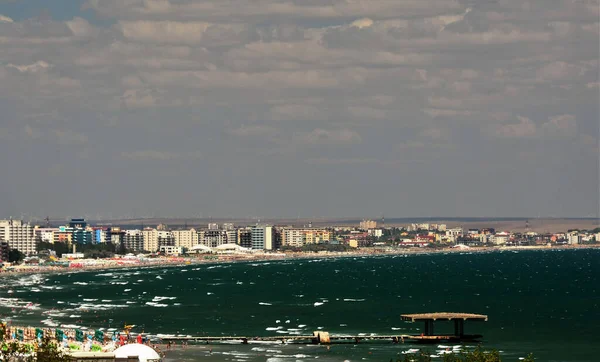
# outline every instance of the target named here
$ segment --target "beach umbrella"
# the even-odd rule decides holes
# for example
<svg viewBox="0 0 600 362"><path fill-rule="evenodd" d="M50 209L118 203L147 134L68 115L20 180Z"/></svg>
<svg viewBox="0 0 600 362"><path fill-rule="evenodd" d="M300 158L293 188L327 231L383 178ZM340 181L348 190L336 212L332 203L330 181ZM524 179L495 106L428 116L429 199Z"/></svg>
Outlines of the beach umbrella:
<svg viewBox="0 0 600 362"><path fill-rule="evenodd" d="M103 342L104 340L104 332L100 330L96 330L95 332L94 339L95 339L99 342Z"/></svg>
<svg viewBox="0 0 600 362"><path fill-rule="evenodd" d="M64 331L59 329L56 329L55 332L55 337L57 341L62 341L64 338Z"/></svg>
<svg viewBox="0 0 600 362"><path fill-rule="evenodd" d="M22 329L18 329L17 332L17 339L21 341L24 341L24 331Z"/></svg>
<svg viewBox="0 0 600 362"><path fill-rule="evenodd" d="M77 329L76 332L76 341L79 342L84 342L84 334L82 330Z"/></svg>
<svg viewBox="0 0 600 362"><path fill-rule="evenodd" d="M42 329L38 328L35 329L36 338L41 339L43 338L44 333Z"/></svg>

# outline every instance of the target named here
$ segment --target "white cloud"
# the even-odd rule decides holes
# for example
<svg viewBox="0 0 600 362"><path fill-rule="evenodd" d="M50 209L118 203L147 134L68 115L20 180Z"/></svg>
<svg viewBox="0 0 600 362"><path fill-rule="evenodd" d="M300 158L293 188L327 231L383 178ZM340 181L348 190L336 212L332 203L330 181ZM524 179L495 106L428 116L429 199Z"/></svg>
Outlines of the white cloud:
<svg viewBox="0 0 600 362"><path fill-rule="evenodd" d="M201 153L197 152L192 152L180 153L167 151L149 150L137 150L139 151L123 152L121 153L121 157L125 159L136 161L170 161L180 159L196 159L202 157Z"/></svg>
<svg viewBox="0 0 600 362"><path fill-rule="evenodd" d="M44 61L37 61L36 63L30 64L17 65L11 64L7 64L7 67L17 69L19 72L24 73L33 73L50 68L52 66L51 65Z"/></svg>
<svg viewBox="0 0 600 362"><path fill-rule="evenodd" d="M0 23L4 22L7 23L12 23L14 22L13 19L10 18L4 15L0 14Z"/></svg>
<svg viewBox="0 0 600 362"><path fill-rule="evenodd" d="M577 124L575 115L564 114L550 117L544 122L537 126L535 122L526 117L518 116L519 123L513 123L493 126L493 132L497 137L506 138L526 138L541 137L550 138L561 137L574 137L577 133Z"/></svg>
<svg viewBox="0 0 600 362"><path fill-rule="evenodd" d="M530 119L522 116L518 116L519 123L508 124L495 126L495 133L498 137L511 138L523 138L534 137L536 134L537 128L534 122Z"/></svg>
<svg viewBox="0 0 600 362"><path fill-rule="evenodd" d="M357 132L347 129L329 130L317 128L312 131L307 133L300 133L296 134L296 141L306 144L330 144L334 145L339 144L354 144L363 142L361 136Z"/></svg>

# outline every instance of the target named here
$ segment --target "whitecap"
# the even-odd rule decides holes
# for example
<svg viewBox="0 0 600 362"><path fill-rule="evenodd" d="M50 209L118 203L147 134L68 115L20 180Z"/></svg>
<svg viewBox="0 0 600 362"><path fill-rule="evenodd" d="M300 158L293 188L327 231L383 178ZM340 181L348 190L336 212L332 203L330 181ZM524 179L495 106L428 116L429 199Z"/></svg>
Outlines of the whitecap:
<svg viewBox="0 0 600 362"><path fill-rule="evenodd" d="M316 302L313 304L315 307L323 305L325 303L320 302Z"/></svg>
<svg viewBox="0 0 600 362"><path fill-rule="evenodd" d="M262 302L257 303L260 305L271 306L272 304L273 303Z"/></svg>

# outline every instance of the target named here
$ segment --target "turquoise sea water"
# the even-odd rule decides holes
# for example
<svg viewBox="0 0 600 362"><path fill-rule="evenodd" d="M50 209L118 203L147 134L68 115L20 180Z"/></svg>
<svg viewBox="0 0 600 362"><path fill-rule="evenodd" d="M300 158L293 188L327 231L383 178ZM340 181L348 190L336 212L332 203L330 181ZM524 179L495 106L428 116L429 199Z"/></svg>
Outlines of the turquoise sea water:
<svg viewBox="0 0 600 362"><path fill-rule="evenodd" d="M489 314L489 322L466 323L466 333L483 334L482 346L501 350L505 361L515 361L531 352L541 361L597 361L598 336L600 323L600 250L583 250L562 250L445 254L298 260L85 272L67 274L16 276L0 279L0 318L12 320L16 324L78 326L97 328L121 328L125 323L137 325L133 332L144 331L149 334L216 335L303 335L322 330L335 334L398 334L421 333L422 324L400 321L400 314L443 311ZM217 360L244 361L312 360L337 361L351 360L388 361L413 348L423 348L435 355L447 347L386 343L333 345L328 351L324 346L270 344L191 346L184 350L179 347L168 353L169 361ZM451 325L440 325L436 332L451 331Z"/></svg>

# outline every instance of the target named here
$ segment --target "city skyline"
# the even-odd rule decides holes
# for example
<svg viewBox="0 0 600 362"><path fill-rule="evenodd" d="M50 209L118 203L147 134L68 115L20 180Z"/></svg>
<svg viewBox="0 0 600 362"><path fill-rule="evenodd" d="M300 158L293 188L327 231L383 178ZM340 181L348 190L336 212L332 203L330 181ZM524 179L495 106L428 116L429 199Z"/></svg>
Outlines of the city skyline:
<svg viewBox="0 0 600 362"><path fill-rule="evenodd" d="M598 0L577 1L445 0L401 1L252 1L131 0L78 0L59 2L36 0L0 1L0 159L2 182L0 189L0 218L80 217L110 219L153 217L250 218L369 218L448 217L599 217L599 100L600 5Z"/></svg>

